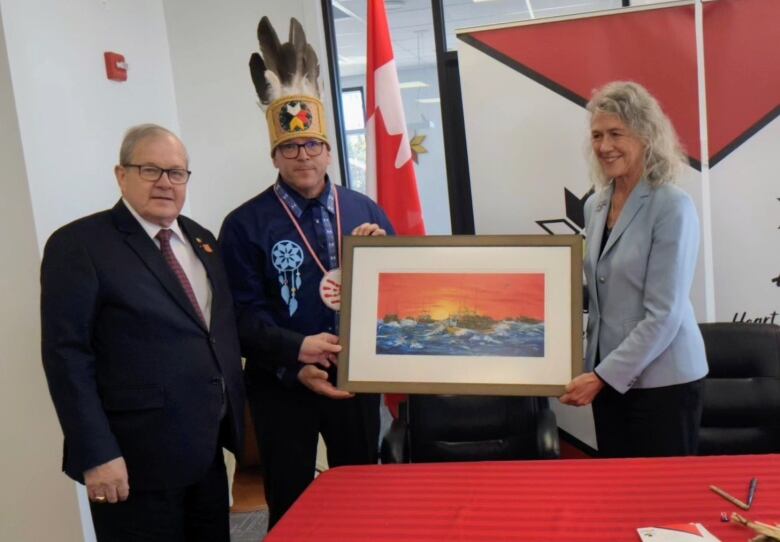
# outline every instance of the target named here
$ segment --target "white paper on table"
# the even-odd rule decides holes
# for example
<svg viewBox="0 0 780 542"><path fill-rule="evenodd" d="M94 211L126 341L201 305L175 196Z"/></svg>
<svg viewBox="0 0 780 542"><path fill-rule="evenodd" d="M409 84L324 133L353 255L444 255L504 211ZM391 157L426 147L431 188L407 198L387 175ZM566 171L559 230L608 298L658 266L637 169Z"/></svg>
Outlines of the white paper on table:
<svg viewBox="0 0 780 542"><path fill-rule="evenodd" d="M713 535L700 523L682 523L653 527L645 527L637 529L642 542L721 542Z"/></svg>

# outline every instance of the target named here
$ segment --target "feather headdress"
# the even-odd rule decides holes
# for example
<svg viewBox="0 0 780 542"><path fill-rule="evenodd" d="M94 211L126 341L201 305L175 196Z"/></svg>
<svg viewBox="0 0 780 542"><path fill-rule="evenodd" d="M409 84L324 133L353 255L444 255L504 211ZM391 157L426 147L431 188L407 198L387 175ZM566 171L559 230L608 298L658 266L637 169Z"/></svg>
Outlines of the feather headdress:
<svg viewBox="0 0 780 542"><path fill-rule="evenodd" d="M299 137L312 137L327 142L324 120L324 108L320 98L322 86L319 77L319 63L315 51L307 41L303 28L298 20L290 18L289 42L282 44L268 18L263 16L258 25L257 33L261 54L253 53L249 62L250 72L262 109L266 111L272 151L282 142Z"/></svg>

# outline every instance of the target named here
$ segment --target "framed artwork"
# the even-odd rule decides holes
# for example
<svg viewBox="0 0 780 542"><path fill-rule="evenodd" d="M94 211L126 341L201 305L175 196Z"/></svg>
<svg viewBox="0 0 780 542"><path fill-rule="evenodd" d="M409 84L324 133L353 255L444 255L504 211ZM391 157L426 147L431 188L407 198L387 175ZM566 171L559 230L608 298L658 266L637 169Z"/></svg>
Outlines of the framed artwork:
<svg viewBox="0 0 780 542"><path fill-rule="evenodd" d="M339 388L356 392L557 396L563 393L565 385L582 371L582 237L575 235L490 235L484 236L344 237L340 325Z"/></svg>

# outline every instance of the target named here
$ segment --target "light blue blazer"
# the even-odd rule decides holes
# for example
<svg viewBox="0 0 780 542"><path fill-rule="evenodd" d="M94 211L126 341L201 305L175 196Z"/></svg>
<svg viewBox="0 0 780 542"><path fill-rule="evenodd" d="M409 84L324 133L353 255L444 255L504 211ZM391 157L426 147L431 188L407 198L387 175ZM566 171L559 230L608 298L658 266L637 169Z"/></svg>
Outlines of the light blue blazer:
<svg viewBox="0 0 780 542"><path fill-rule="evenodd" d="M689 196L675 185L664 184L655 188L642 179L629 196L602 253L601 245L614 183L591 196L585 204L587 246L584 265L589 296L589 313L587 329L586 371L593 371L598 345L601 359L597 373L621 394L633 388L653 388L690 382L704 377L708 371L703 341L689 297L697 259L700 233L696 210Z"/></svg>

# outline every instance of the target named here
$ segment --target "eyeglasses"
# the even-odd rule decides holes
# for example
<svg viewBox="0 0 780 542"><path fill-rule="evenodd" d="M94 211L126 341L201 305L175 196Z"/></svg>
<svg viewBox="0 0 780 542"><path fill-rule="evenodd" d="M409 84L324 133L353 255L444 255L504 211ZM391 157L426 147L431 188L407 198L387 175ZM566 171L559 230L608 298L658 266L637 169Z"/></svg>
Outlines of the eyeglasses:
<svg viewBox="0 0 780 542"><path fill-rule="evenodd" d="M163 173L167 174L169 181L173 184L183 184L187 182L191 174L191 171L179 168L164 169L156 166L148 165L127 164L122 167L134 167L138 168L141 179L152 182L156 182L161 178Z"/></svg>
<svg viewBox="0 0 780 542"><path fill-rule="evenodd" d="M305 149L306 153L309 157L314 157L318 156L322 153L324 144L322 141L316 140L310 140L302 144L292 143L283 143L277 146L283 157L289 159L294 159L299 157L301 147Z"/></svg>

